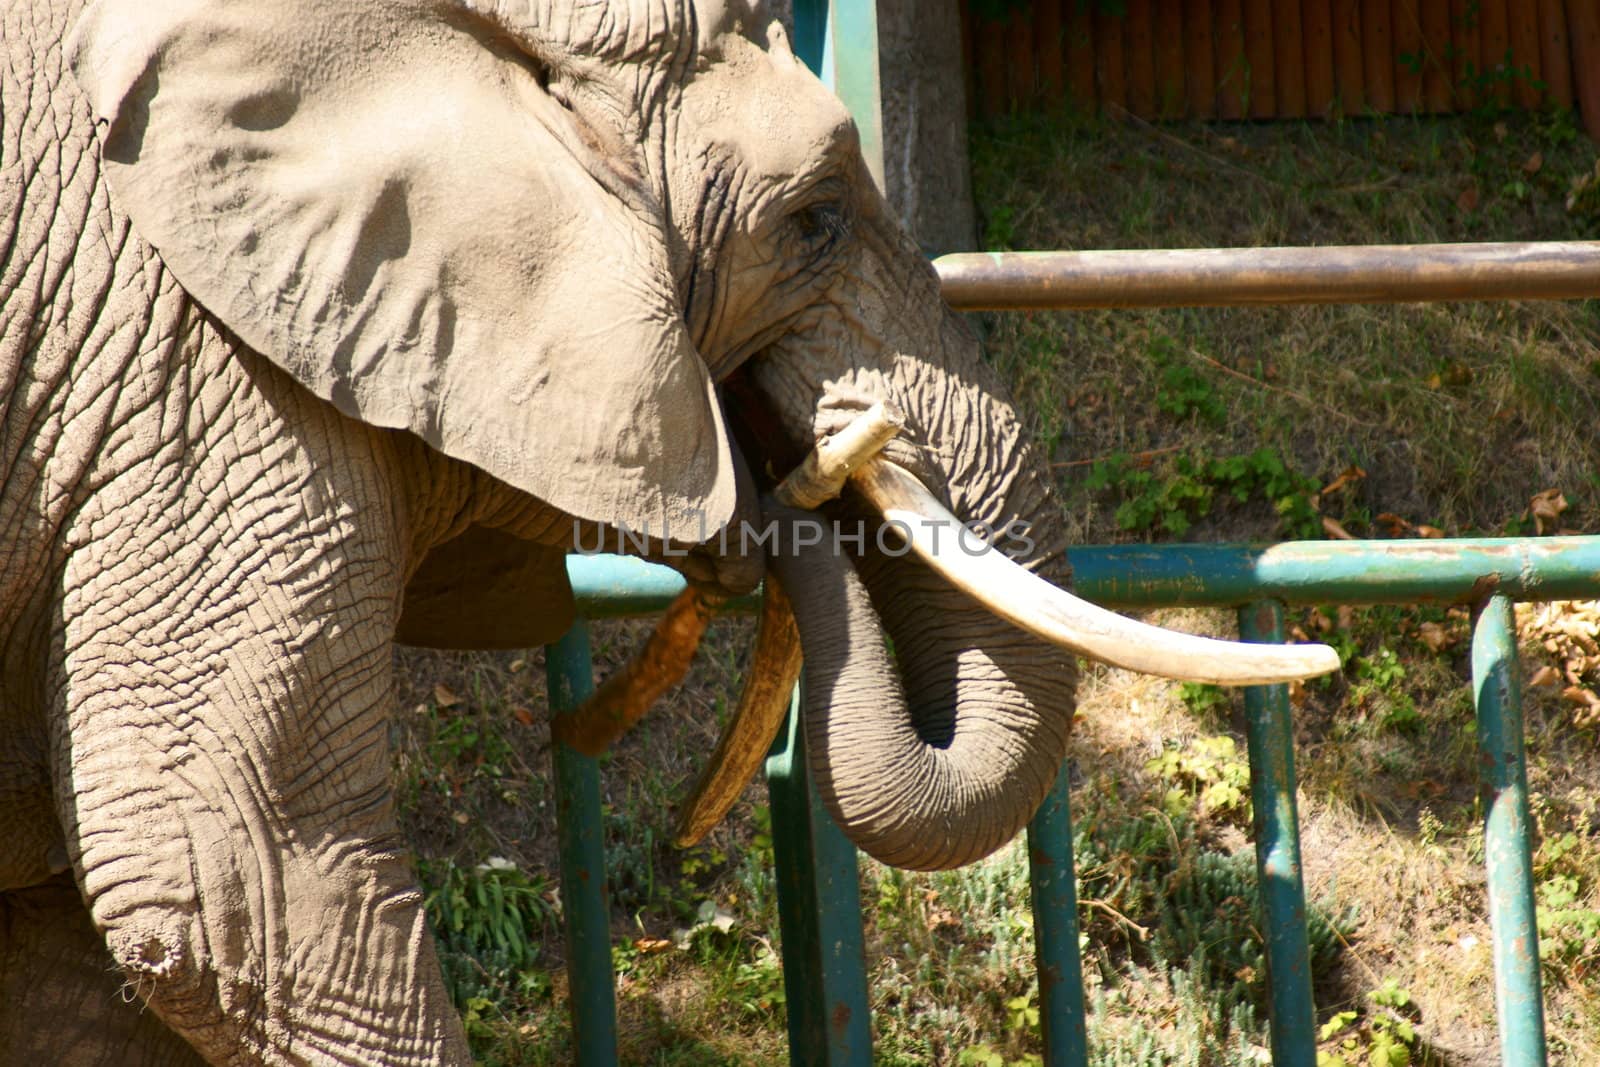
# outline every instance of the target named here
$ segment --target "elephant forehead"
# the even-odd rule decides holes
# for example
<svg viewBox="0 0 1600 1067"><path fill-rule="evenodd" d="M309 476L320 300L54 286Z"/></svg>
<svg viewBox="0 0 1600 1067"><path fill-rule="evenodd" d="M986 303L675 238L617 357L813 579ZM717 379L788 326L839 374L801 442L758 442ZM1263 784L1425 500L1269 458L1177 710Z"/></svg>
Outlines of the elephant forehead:
<svg viewBox="0 0 1600 1067"><path fill-rule="evenodd" d="M684 109L702 135L736 157L752 174L780 179L809 173L851 151L857 143L854 124L845 106L800 64L782 56L776 56L744 38L729 34L720 41L721 60L686 86L683 96Z"/></svg>
<svg viewBox="0 0 1600 1067"><path fill-rule="evenodd" d="M700 36L699 47L702 52L710 50L718 37L730 33L745 35L763 33L771 18L767 5L761 0L693 0Z"/></svg>

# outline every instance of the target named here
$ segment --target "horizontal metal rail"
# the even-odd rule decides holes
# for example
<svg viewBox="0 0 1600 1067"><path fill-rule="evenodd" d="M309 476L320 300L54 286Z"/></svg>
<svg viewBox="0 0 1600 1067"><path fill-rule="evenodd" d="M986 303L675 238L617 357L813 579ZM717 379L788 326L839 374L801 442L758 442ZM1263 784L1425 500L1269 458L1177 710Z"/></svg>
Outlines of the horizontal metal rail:
<svg viewBox="0 0 1600 1067"><path fill-rule="evenodd" d="M1106 607L1195 606L1235 607L1259 599L1276 599L1290 605L1310 605L1332 601L1356 604L1475 603L1495 592L1520 600L1558 600L1594 596L1600 585L1600 537L1579 537L1288 542L1267 546L1236 544L1192 544L1080 546L1067 550L1078 594ZM663 610L686 584L676 571L631 557L570 556L568 570L580 615L590 619L650 615ZM760 600L754 595L730 602L724 611L753 614Z"/></svg>
<svg viewBox="0 0 1600 1067"><path fill-rule="evenodd" d="M935 259L946 301L957 310L1025 310L1361 303L1600 298L1600 242L1558 242L1194 249L1169 250L961 253Z"/></svg>

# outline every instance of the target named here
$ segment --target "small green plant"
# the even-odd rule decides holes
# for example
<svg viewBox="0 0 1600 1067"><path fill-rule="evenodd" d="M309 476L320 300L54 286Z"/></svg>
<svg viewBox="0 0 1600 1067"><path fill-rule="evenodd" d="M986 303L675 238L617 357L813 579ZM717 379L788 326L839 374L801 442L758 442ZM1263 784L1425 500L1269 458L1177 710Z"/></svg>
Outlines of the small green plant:
<svg viewBox="0 0 1600 1067"><path fill-rule="evenodd" d="M1191 714L1209 722L1221 722L1226 720L1231 704L1227 691L1219 686L1207 683L1185 682L1179 684L1178 697Z"/></svg>
<svg viewBox="0 0 1600 1067"><path fill-rule="evenodd" d="M1159 409L1179 419L1193 418L1215 427L1222 426L1226 420L1227 411L1211 380L1200 373L1189 363L1178 357L1175 341L1166 337L1157 337L1150 343L1150 354L1161 371L1161 379L1155 395L1155 401Z"/></svg>
<svg viewBox="0 0 1600 1067"><path fill-rule="evenodd" d="M1294 471L1274 449L1264 447L1252 453L1217 460L1183 453L1170 460L1159 474L1138 464L1126 453L1116 453L1092 465L1085 485L1093 491L1115 490L1121 498L1114 515L1117 526L1128 532L1161 532L1179 537L1197 520L1210 513L1218 493L1225 493L1241 504L1256 498L1269 503L1279 518L1280 531L1288 538L1310 539L1321 535L1321 521L1311 500L1319 485L1315 480Z"/></svg>
<svg viewBox="0 0 1600 1067"><path fill-rule="evenodd" d="M1391 976L1377 989L1368 992L1367 998L1374 1009L1364 1014L1353 1009L1335 1013L1319 1030L1319 1042L1333 1045L1318 1052L1318 1067L1408 1067L1419 1050L1419 1040L1411 1017L1416 1012L1409 993Z"/></svg>
<svg viewBox="0 0 1600 1067"><path fill-rule="evenodd" d="M539 966L538 943L554 921L554 911L548 899L548 887L542 877L528 875L511 862L498 857L468 868L449 860L419 861L418 874L424 888L424 909L435 934L446 985L459 1009L466 1011L479 1000L478 1015L484 1018L491 1007L497 1008L547 994L550 978Z"/></svg>
<svg viewBox="0 0 1600 1067"><path fill-rule="evenodd" d="M1238 754L1236 741L1230 736L1219 735L1210 737L1198 737L1181 747L1173 745L1146 764L1146 769L1172 784L1165 794L1163 807L1171 815L1188 815L1198 806L1202 813L1235 817L1248 822L1250 812L1249 791L1250 783L1248 763Z"/></svg>

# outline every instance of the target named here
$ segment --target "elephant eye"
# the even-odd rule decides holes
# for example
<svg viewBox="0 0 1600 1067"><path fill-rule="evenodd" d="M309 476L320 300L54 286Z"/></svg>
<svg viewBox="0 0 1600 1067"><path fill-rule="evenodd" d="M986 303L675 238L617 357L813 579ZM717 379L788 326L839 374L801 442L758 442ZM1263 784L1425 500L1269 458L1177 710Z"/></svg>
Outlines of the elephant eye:
<svg viewBox="0 0 1600 1067"><path fill-rule="evenodd" d="M801 241L815 254L820 254L832 248L848 231L848 221L843 207L840 203L830 201L805 206L791 215L791 222Z"/></svg>

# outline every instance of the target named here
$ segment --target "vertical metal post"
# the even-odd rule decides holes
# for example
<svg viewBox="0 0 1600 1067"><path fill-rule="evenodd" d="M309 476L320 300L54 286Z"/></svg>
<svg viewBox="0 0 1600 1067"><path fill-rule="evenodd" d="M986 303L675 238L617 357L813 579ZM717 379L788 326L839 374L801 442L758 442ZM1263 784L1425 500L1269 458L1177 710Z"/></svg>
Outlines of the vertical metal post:
<svg viewBox="0 0 1600 1067"><path fill-rule="evenodd" d="M1502 1061L1508 1067L1527 1067L1546 1063L1546 1051L1530 836L1520 684L1512 603L1506 596L1495 595L1484 605L1474 626L1471 658L1480 756L1480 791L1485 817L1485 844Z"/></svg>
<svg viewBox="0 0 1600 1067"><path fill-rule="evenodd" d="M863 155L879 191L884 189L884 163L876 0L794 0L795 54L836 93L852 115L858 130Z"/></svg>
<svg viewBox="0 0 1600 1067"><path fill-rule="evenodd" d="M598 763L557 742L552 753L556 780L561 889L575 1046L578 1064L590 1067L617 1063L614 980L612 967ZM560 641L546 648L546 675L552 713L559 716L575 709L593 690L588 624L580 619Z"/></svg>
<svg viewBox="0 0 1600 1067"><path fill-rule="evenodd" d="M776 740L766 763L778 897L791 1063L832 1067L871 1064L870 1011L867 994L856 852L820 804L808 777L797 689L786 724Z"/></svg>
<svg viewBox="0 0 1600 1067"><path fill-rule="evenodd" d="M1316 1048L1306 910L1301 867L1290 703L1287 685L1247 686L1245 694L1254 830L1262 911L1265 919L1272 1056L1275 1067L1316 1067ZM1277 601L1262 601L1239 609L1239 627L1242 640L1261 643L1277 643L1283 640L1283 608Z"/></svg>
<svg viewBox="0 0 1600 1067"><path fill-rule="evenodd" d="M1069 801L1069 767L1064 763L1049 794L1028 826L1028 850L1045 1063L1046 1067L1083 1067L1087 1064L1086 1015L1079 941L1072 832Z"/></svg>
<svg viewBox="0 0 1600 1067"><path fill-rule="evenodd" d="M799 711L803 677L792 701L787 723L775 741L766 765L779 902L791 1063L836 1066L871 1063L870 1011L867 994L856 853L820 804L808 776ZM796 55L841 97L856 121L869 168L882 189L882 149L875 0L793 0Z"/></svg>

